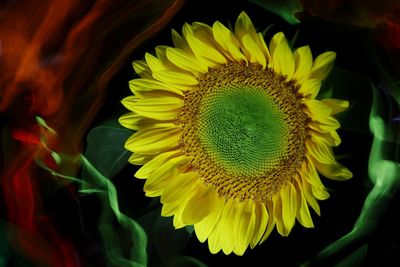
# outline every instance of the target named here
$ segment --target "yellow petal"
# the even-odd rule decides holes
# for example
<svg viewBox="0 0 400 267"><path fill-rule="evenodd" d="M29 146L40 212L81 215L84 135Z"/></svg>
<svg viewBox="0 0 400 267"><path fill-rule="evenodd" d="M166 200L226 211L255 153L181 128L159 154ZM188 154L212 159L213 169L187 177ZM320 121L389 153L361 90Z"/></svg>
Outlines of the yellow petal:
<svg viewBox="0 0 400 267"><path fill-rule="evenodd" d="M332 110L326 105L321 102L322 101L311 99L313 100L309 100L305 101L304 102L309 110L306 110L307 115L308 115L314 120L318 121L330 115Z"/></svg>
<svg viewBox="0 0 400 267"><path fill-rule="evenodd" d="M218 253L221 249L221 238L220 240L221 234L219 230L219 223L217 223L215 230L211 232L211 233L208 238L208 243L209 251L213 254L214 254Z"/></svg>
<svg viewBox="0 0 400 267"><path fill-rule="evenodd" d="M273 212L274 208L272 204L268 203L267 206L267 212L269 215L268 219L267 228L262 237L259 243L260 244L264 242L267 239L274 228L276 224L274 215L275 216Z"/></svg>
<svg viewBox="0 0 400 267"><path fill-rule="evenodd" d="M288 183L281 188L282 210L282 217L285 228L288 231L287 234L288 235L293 227L295 223L295 220L298 208L297 203L297 193L292 183Z"/></svg>
<svg viewBox="0 0 400 267"><path fill-rule="evenodd" d="M207 24L200 22L195 22L192 24L193 32L194 36L204 42L213 47L216 47L216 44L214 39L213 36L212 28Z"/></svg>
<svg viewBox="0 0 400 267"><path fill-rule="evenodd" d="M170 46L162 45L158 45L157 47L156 45L155 51L158 59L165 64L165 63L167 59L166 55L166 51L169 47Z"/></svg>
<svg viewBox="0 0 400 267"><path fill-rule="evenodd" d="M186 36L186 40L188 41L189 45L193 51L196 56L197 57L204 60L206 63L208 67L218 67L219 64L223 64L228 63L226 59L217 49L213 47L191 34L190 34Z"/></svg>
<svg viewBox="0 0 400 267"><path fill-rule="evenodd" d="M178 33L173 29L171 31L172 40L175 48L181 49L187 52L191 52L191 50L186 40Z"/></svg>
<svg viewBox="0 0 400 267"><path fill-rule="evenodd" d="M314 166L309 160L305 160L302 165L302 175L303 179L305 179L310 183L312 191L313 196L319 200L324 200L328 198L329 198L329 194L326 189L324 185L323 185L317 172Z"/></svg>
<svg viewBox="0 0 400 267"><path fill-rule="evenodd" d="M320 80L324 80L328 75L332 69L333 67L336 56L336 52L328 51L318 56L314 61L310 74L310 78L314 78Z"/></svg>
<svg viewBox="0 0 400 267"><path fill-rule="evenodd" d="M249 34L245 34L242 38L242 42L243 46L246 56L251 63L256 63L260 64L265 70L266 66L266 59L261 49Z"/></svg>
<svg viewBox="0 0 400 267"><path fill-rule="evenodd" d="M337 161L333 161L329 163L322 163L317 160L313 158L313 160L314 164L318 171L319 172L326 177L331 179L334 180L342 181L347 180L353 177L353 175L350 170L349 170L338 162Z"/></svg>
<svg viewBox="0 0 400 267"><path fill-rule="evenodd" d="M136 79L132 80L129 82L129 86L131 90L134 94L139 93L157 91L164 91L173 93L179 95L183 96L185 94L182 90L175 86L168 84L152 79L142 78L144 79Z"/></svg>
<svg viewBox="0 0 400 267"><path fill-rule="evenodd" d="M174 216L174 226L176 229L181 228L185 226L186 225L182 223L181 216L182 210L181 206L186 204L187 199L183 198L188 196L186 194L179 197L180 201L177 201L163 204L161 211L161 215L165 217ZM179 219L175 218L179 216Z"/></svg>
<svg viewBox="0 0 400 267"><path fill-rule="evenodd" d="M325 152L323 153L328 153L332 155L328 157L335 159L334 158L334 154L331 147L326 139L322 137L319 135L311 135L311 140L320 147L320 149L324 150ZM320 162L325 162L323 161L322 161Z"/></svg>
<svg viewBox="0 0 400 267"><path fill-rule="evenodd" d="M163 71L164 70L170 70L179 72L182 71L176 64L172 63L168 57L167 56L167 49L170 49L171 47L164 45L160 45L155 48L155 50L156 54L159 61L161 61L164 67ZM186 72L185 70L184 72Z"/></svg>
<svg viewBox="0 0 400 267"><path fill-rule="evenodd" d="M283 214L282 200L280 192L277 192L273 197L273 201L274 205L273 209L274 221L275 221L278 233L282 235L283 236L288 236L289 232L289 231L285 226L283 219Z"/></svg>
<svg viewBox="0 0 400 267"><path fill-rule="evenodd" d="M325 140L330 146L338 146L341 142L340 136L337 134L336 130L326 131L321 130L323 129L315 129L311 128L310 131L311 135L314 135Z"/></svg>
<svg viewBox="0 0 400 267"><path fill-rule="evenodd" d="M196 59L193 55L191 55L183 50L175 48L168 48L166 51L166 55L169 60L178 67L185 70L190 72L198 76L202 73L204 73L208 71L208 67L197 60Z"/></svg>
<svg viewBox="0 0 400 267"><path fill-rule="evenodd" d="M182 28L182 33L185 40L186 40L188 35L193 35L194 33L193 27L189 24L188 23L184 23L183 27Z"/></svg>
<svg viewBox="0 0 400 267"><path fill-rule="evenodd" d="M197 55L200 61L201 61L208 66L212 67L216 67L220 64L226 63L226 54L225 52L214 39L213 32L212 28L208 25L204 23L198 22L194 22L192 25L192 34L196 39L202 43L199 48L203 47L204 48L208 47L217 58L212 58L212 56L207 56L207 54L203 54L202 56L200 52ZM186 34L185 37L186 39L190 38L190 34Z"/></svg>
<svg viewBox="0 0 400 267"><path fill-rule="evenodd" d="M133 112L130 112L123 115L119 118L119 123L123 126L129 129L136 130L141 130L155 128L176 128L176 126L174 123L166 122L162 122L144 117Z"/></svg>
<svg viewBox="0 0 400 267"><path fill-rule="evenodd" d="M151 71L145 60L137 60L132 63L132 66L134 70L140 77L145 78L150 78L151 76Z"/></svg>
<svg viewBox="0 0 400 267"><path fill-rule="evenodd" d="M129 163L136 165L142 165L144 164L153 158L156 154L151 153L147 154L140 154L134 153L128 158Z"/></svg>
<svg viewBox="0 0 400 267"><path fill-rule="evenodd" d="M255 230L254 235L250 243L250 248L254 248L261 239L266 229L269 218L267 210L264 204L265 203L260 203L256 202L255 205Z"/></svg>
<svg viewBox="0 0 400 267"><path fill-rule="evenodd" d="M126 141L125 148L130 151L137 153L160 153L178 146L181 136L181 129L170 129L152 129L141 131L135 133Z"/></svg>
<svg viewBox="0 0 400 267"><path fill-rule="evenodd" d="M310 46L302 46L304 47L297 48L294 53L293 55L295 63L295 69L294 73L293 78L300 82L306 79L308 79L313 63L313 59L311 51L309 47Z"/></svg>
<svg viewBox="0 0 400 267"><path fill-rule="evenodd" d="M316 79L310 79L303 81L300 86L299 91L303 96L309 99L314 99L318 94L321 87L321 81L320 81Z"/></svg>
<svg viewBox="0 0 400 267"><path fill-rule="evenodd" d="M159 70L161 71L153 72L153 77L159 81L174 85L184 85L187 87L193 85L197 85L198 83L197 79L191 74L187 72L182 72L167 70Z"/></svg>
<svg viewBox="0 0 400 267"><path fill-rule="evenodd" d="M149 67L152 72L165 70L169 70L168 69L164 64L163 61L154 56L149 53L145 53L145 59Z"/></svg>
<svg viewBox="0 0 400 267"><path fill-rule="evenodd" d="M130 112L121 116L118 120L120 124L126 128L133 130L138 130L138 129L137 125L140 120L143 119L143 116L138 115L132 112Z"/></svg>
<svg viewBox="0 0 400 267"><path fill-rule="evenodd" d="M175 124L171 122L162 122L144 117L133 112L130 112L123 115L119 118L119 123L123 126L129 129L136 130L141 130L157 128L176 128Z"/></svg>
<svg viewBox="0 0 400 267"><path fill-rule="evenodd" d="M308 123L308 125L311 129L322 133L326 133L334 131L340 127L340 125L338 121L332 117L328 117L326 123L328 124L324 124L320 122L316 121L312 121Z"/></svg>
<svg viewBox="0 0 400 267"><path fill-rule="evenodd" d="M266 66L265 62L270 62L270 54L267 46L263 37L261 33L257 33L255 28L248 15L243 11L239 15L235 24L235 34L238 40L241 42L243 51L248 59L253 59L252 63L256 62L260 64L265 68ZM248 36L245 38L246 34Z"/></svg>
<svg viewBox="0 0 400 267"><path fill-rule="evenodd" d="M271 55L273 55L274 54L276 49L281 43L286 43L287 45L287 41L283 33L281 32L277 32L272 38L269 45L269 50Z"/></svg>
<svg viewBox="0 0 400 267"><path fill-rule="evenodd" d="M161 212L161 216L166 217L172 216L178 213L179 207L179 205L182 203L181 202L176 202L178 201L174 202L164 203L162 206ZM161 193L164 194L165 190Z"/></svg>
<svg viewBox="0 0 400 267"><path fill-rule="evenodd" d="M300 206L299 212L297 216L299 223L303 226L307 228L314 228L314 226L309 209L306 201L304 196L302 194L301 196L301 208Z"/></svg>
<svg viewBox="0 0 400 267"><path fill-rule="evenodd" d="M327 126L330 127L329 130L333 129L337 129L340 127L340 123L333 117L331 116L332 110L326 105L320 101L318 100L308 100L303 103L305 103L307 108L307 109L303 111L314 121L319 122L319 123Z"/></svg>
<svg viewBox="0 0 400 267"><path fill-rule="evenodd" d="M178 212L181 217L182 210L186 204L189 198L197 184L197 174L194 172L189 172L185 173L182 173L172 178L163 191L161 197L161 203L163 203L161 214L163 216L170 216L178 214Z"/></svg>
<svg viewBox="0 0 400 267"><path fill-rule="evenodd" d="M182 213L183 209L178 208L175 213L173 219L173 225L175 229L178 229L182 228L186 226L182 221Z"/></svg>
<svg viewBox="0 0 400 267"><path fill-rule="evenodd" d="M296 179L298 182L298 183L302 185L302 191L307 202L320 217L320 208L318 202L314 196L313 196L311 187L310 183L305 179L303 177L302 179L300 175L296 175Z"/></svg>
<svg viewBox="0 0 400 267"><path fill-rule="evenodd" d="M224 198L219 197L216 202L214 207L211 211L209 215L207 216L201 221L195 224L194 225L194 229L197 236L200 242L204 242L208 238L215 228L216 224L219 222L225 202Z"/></svg>
<svg viewBox="0 0 400 267"><path fill-rule="evenodd" d="M256 35L256 31L252 22L248 15L243 11L239 14L239 15L236 21L235 26L235 34L238 40L242 40L243 36L247 34L251 34L249 35L254 36Z"/></svg>
<svg viewBox="0 0 400 267"><path fill-rule="evenodd" d="M189 172L180 174L176 177L174 177L171 181L166 187L161 197L161 203L165 204L170 203L176 202L181 199L184 194L186 197L197 184L197 173L190 171Z"/></svg>
<svg viewBox="0 0 400 267"><path fill-rule="evenodd" d="M144 179L148 178L151 173L168 160L177 155L181 153L179 150L174 150L168 152L162 153L158 155L151 160L145 164L135 173L135 177L137 178Z"/></svg>
<svg viewBox="0 0 400 267"><path fill-rule="evenodd" d="M307 148L307 152L311 155L317 160L322 163L328 163L328 164L334 161L335 161L334 155L332 150L330 146L325 142L321 139L316 139L315 137L312 141L309 137L305 142Z"/></svg>
<svg viewBox="0 0 400 267"><path fill-rule="evenodd" d="M287 43L288 42L281 42L276 48L273 53L272 55L273 63L273 67L274 71L282 75L287 76L287 80L291 79L294 72L295 66L293 55L291 50Z"/></svg>
<svg viewBox="0 0 400 267"><path fill-rule="evenodd" d="M233 226L236 220L234 220L237 208L237 204L235 200L227 199L224 209L222 213L220 221L218 225L218 230L220 235L219 237L222 250L226 254L230 254L233 250L234 246L236 243L236 233Z"/></svg>
<svg viewBox="0 0 400 267"><path fill-rule="evenodd" d="M263 36L262 33L259 32L257 35L256 39L258 44L262 51L268 63L271 63L271 56L268 48L266 44Z"/></svg>
<svg viewBox="0 0 400 267"><path fill-rule="evenodd" d="M216 42L225 50L228 55L230 59L238 62L243 61L247 61L246 57L244 56L240 50L240 45L238 41L235 37L233 33L221 23L217 20L213 25L212 32L213 30L213 36Z"/></svg>
<svg viewBox="0 0 400 267"><path fill-rule="evenodd" d="M237 240L236 245L234 249L234 253L239 256L243 255L250 243L254 235L255 223L255 206L252 200L244 201L243 209L239 219L240 221L239 227L237 230Z"/></svg>
<svg viewBox="0 0 400 267"><path fill-rule="evenodd" d="M141 99L139 97L134 95L135 96L131 96L125 97L125 98L121 100L121 102L124 106L125 107L130 110L131 110L131 109L134 105L136 103Z"/></svg>
<svg viewBox="0 0 400 267"><path fill-rule="evenodd" d="M129 105L125 101L124 105L129 109L142 116L158 120L172 120L176 118L179 112L180 108L182 108L184 104L182 100L178 98L174 97L160 97L156 98L145 98L141 100Z"/></svg>
<svg viewBox="0 0 400 267"><path fill-rule="evenodd" d="M296 214L297 219L301 225L307 228L313 228L314 226L311 216L308 206L307 201L305 198L302 187L302 185L298 183L296 179L295 186L297 193L297 200L300 205L300 207L297 212L297 216Z"/></svg>
<svg viewBox="0 0 400 267"><path fill-rule="evenodd" d="M319 126L322 128L324 128L324 126L326 126L328 127L324 129L336 129L340 128L340 124L338 120L331 116L326 116L328 117L315 118L315 117L313 118L321 124L324 124Z"/></svg>
<svg viewBox="0 0 400 267"><path fill-rule="evenodd" d="M144 185L144 189L146 192L146 196L153 197L161 195L166 187L173 177L177 176L181 171L183 166L187 165L189 158L184 155L177 157L173 158L165 162L152 172L146 181Z"/></svg>
<svg viewBox="0 0 400 267"><path fill-rule="evenodd" d="M327 99L323 99L320 101L331 108L331 115L335 115L336 114L344 111L345 110L349 107L349 102L345 100L340 99L328 98Z"/></svg>
<svg viewBox="0 0 400 267"><path fill-rule="evenodd" d="M232 228L232 234L236 235L235 236L234 238L235 242L232 247L234 249L232 250L233 252L238 245L239 241L239 232L241 221L244 215L243 215L247 201L239 201L234 204L235 206L235 212L233 215L234 217L231 225L230 226L231 230ZM249 218L245 218L246 220Z"/></svg>
<svg viewBox="0 0 400 267"><path fill-rule="evenodd" d="M145 60L136 60L132 62L132 66L136 73L139 74L143 72L147 72L151 70L150 69Z"/></svg>
<svg viewBox="0 0 400 267"><path fill-rule="evenodd" d="M182 223L189 225L196 224L209 215L214 208L217 202L219 197L213 186L198 185L196 189L193 193L191 197L186 204L182 213Z"/></svg>
<svg viewBox="0 0 400 267"><path fill-rule="evenodd" d="M166 56L166 51L169 47L165 45L157 45L155 49L156 55L159 61L161 61L165 66L169 64L171 64L170 63Z"/></svg>

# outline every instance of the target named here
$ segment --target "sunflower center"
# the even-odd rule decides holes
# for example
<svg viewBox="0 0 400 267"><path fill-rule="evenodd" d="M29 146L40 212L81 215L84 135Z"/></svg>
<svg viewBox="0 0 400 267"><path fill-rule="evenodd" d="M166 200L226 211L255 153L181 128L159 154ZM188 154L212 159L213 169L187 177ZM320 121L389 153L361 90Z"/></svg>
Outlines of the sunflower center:
<svg viewBox="0 0 400 267"><path fill-rule="evenodd" d="M305 156L305 142L308 116L303 112L303 106L297 93L298 87L292 82L287 82L285 78L268 69L264 70L259 65L249 64L231 63L219 69L211 69L200 77L198 87L186 92L184 105L177 121L183 131L181 142L181 148L184 153L191 158L191 164L204 183L215 187L220 195L239 200L250 199L267 203L287 180L295 176Z"/></svg>
<svg viewBox="0 0 400 267"><path fill-rule="evenodd" d="M231 84L219 88L214 92L204 96L201 104L198 122L199 136L200 141L203 145L206 152L211 156L213 161L231 175L250 175L254 176L261 175L265 170L265 168L271 168L278 165L282 155L284 155L287 144L288 130L288 126L284 120L284 116L278 106L271 98L262 87L258 87L238 84Z"/></svg>

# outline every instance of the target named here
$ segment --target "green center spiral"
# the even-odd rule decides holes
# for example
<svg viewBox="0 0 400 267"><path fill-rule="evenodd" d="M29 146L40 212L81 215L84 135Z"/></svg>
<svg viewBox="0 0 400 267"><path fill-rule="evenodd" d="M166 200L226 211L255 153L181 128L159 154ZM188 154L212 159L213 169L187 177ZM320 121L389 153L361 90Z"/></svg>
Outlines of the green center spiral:
<svg viewBox="0 0 400 267"><path fill-rule="evenodd" d="M286 153L287 142L289 131L288 126L284 119L283 113L279 107L265 91L262 87L246 85L231 84L223 87L219 88L212 93L204 96L201 103L200 108L198 124L198 133L199 139L204 148L205 152L210 156L217 165L229 173L237 175L258 175L262 173L267 169L275 167Z"/></svg>

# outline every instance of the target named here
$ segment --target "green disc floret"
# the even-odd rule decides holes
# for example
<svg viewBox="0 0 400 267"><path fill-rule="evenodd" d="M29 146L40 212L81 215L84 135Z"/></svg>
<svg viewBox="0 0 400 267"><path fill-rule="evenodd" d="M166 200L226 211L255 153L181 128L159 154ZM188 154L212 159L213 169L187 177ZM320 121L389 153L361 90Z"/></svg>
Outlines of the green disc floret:
<svg viewBox="0 0 400 267"><path fill-rule="evenodd" d="M232 84L220 88L205 96L202 101L199 114L198 132L200 141L203 145L205 150L215 161L221 167L226 170L237 175L245 175L261 173L267 168L271 168L277 165L282 158L286 153L288 130L288 126L285 122L282 112L279 107L264 90L262 87L255 87L247 85L242 85Z"/></svg>

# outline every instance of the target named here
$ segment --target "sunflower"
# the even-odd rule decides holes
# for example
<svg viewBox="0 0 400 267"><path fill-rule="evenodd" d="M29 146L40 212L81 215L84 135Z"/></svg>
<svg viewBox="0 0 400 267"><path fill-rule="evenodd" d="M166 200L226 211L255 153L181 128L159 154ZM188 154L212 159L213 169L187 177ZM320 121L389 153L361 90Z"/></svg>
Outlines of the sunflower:
<svg viewBox="0 0 400 267"><path fill-rule="evenodd" d="M242 255L248 247L252 248L265 241L275 227L280 235L288 236L297 221L303 226L309 228L313 227L310 207L320 216L319 200L327 199L329 195L318 174L334 180L345 180L352 177L352 173L336 161L332 148L339 145L341 140L337 133L340 123L332 116L348 108L349 102L338 99L316 99L322 83L332 68L336 53L328 51L313 59L309 46L298 47L293 53L282 31L275 33L267 47L262 34L257 31L246 13L242 12L237 19L234 30L230 30L217 20L212 26L197 22L183 25L182 35L172 30L173 47L157 46L154 55L146 53L144 60L133 61L133 68L140 77L129 82L133 95L122 99L123 106L132 111L120 117L120 123L125 127L136 131L126 142L125 148L133 152L128 162L137 165L143 165L135 174L136 178L145 179L144 190L147 197L160 197L163 216L172 216L175 229L193 224L196 235L201 242L208 240L209 249L213 254L220 251Z"/></svg>

